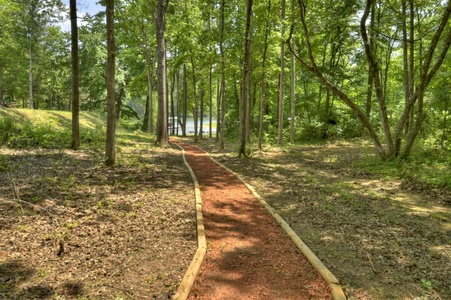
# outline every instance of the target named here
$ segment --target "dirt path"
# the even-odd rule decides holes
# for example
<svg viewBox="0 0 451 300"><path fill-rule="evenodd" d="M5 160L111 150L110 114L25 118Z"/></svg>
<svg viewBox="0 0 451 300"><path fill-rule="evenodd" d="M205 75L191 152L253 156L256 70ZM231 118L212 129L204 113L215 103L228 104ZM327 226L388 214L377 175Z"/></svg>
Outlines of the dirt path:
<svg viewBox="0 0 451 300"><path fill-rule="evenodd" d="M183 143L179 143L186 150L186 158L193 170L200 184L206 235L208 246L207 253L188 299L332 299L328 286L320 276L293 244L290 239L245 186L232 174L213 162L205 152L196 147Z"/></svg>

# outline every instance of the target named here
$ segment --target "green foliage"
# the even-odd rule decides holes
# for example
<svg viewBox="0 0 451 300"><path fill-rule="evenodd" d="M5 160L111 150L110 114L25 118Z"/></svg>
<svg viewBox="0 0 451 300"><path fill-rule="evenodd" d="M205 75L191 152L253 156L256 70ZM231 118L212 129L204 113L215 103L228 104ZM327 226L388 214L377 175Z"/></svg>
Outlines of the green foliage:
<svg viewBox="0 0 451 300"><path fill-rule="evenodd" d="M19 135L20 133L20 129L15 122L13 118L12 118L8 116L0 118L0 142L8 144L13 137Z"/></svg>
<svg viewBox="0 0 451 300"><path fill-rule="evenodd" d="M371 154L366 157L352 162L353 167L357 168L363 172L371 174L376 177L383 178L390 180L398 180L400 179L436 187L451 188L451 181L449 177L451 162L451 152L446 150L433 149L417 147L410 157L406 159L399 159L383 161Z"/></svg>
<svg viewBox="0 0 451 300"><path fill-rule="evenodd" d="M0 172L8 171L10 168L10 166L8 156L0 154Z"/></svg>
<svg viewBox="0 0 451 300"><path fill-rule="evenodd" d="M31 148L35 147L56 149L69 148L71 144L71 130L70 113L56 113L41 110L32 112L28 110L18 110L13 114L4 116L0 113L0 144L13 148ZM104 125L103 124L104 117L95 113L89 114L82 114L80 121L80 130L81 142L83 147L98 147L104 143L105 139Z"/></svg>

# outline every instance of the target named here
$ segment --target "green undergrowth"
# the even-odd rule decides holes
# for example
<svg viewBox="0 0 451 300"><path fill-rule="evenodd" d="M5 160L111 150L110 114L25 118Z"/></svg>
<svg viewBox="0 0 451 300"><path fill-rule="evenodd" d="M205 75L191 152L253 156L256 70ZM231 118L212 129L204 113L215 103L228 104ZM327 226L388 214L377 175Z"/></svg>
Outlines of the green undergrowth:
<svg viewBox="0 0 451 300"><path fill-rule="evenodd" d="M433 149L419 145L416 146L408 157L403 159L387 160L383 160L376 155L373 147L370 141L361 139L354 139L350 141L336 141L331 143L317 144L310 144L286 146L288 152L294 149L301 147L316 148L321 147L344 148L343 153L337 155L335 151L330 151L334 154L321 159L334 167L345 168L362 173L374 178L385 180L403 180L418 185L422 185L451 189L451 178L449 175L451 171L451 152L444 149ZM311 152L312 159L318 159L313 157L315 152Z"/></svg>
<svg viewBox="0 0 451 300"><path fill-rule="evenodd" d="M296 152L301 152L304 158L311 161L321 162L326 167L345 169L362 174L375 179L389 180L401 180L417 185L424 185L430 187L435 187L451 189L451 152L447 150L443 149L430 148L422 145L419 139L418 144L412 151L410 156L404 159L386 160L380 159L375 153L374 148L369 140L361 139L351 139L353 140L317 141L305 143L287 144L281 147L272 145L264 145L263 152L279 152L289 160L291 155L295 160L298 157ZM232 151L232 155L238 155L238 142L235 140L226 140L226 149ZM250 144L248 150L250 158L256 158L260 157L259 151L256 144ZM204 145L209 144L210 149L217 149L218 145L205 140L200 143ZM316 150L322 149L320 156ZM342 148L342 151L335 151ZM330 148L330 152L326 151Z"/></svg>
<svg viewBox="0 0 451 300"><path fill-rule="evenodd" d="M72 119L71 112L21 109L8 109L0 108L0 144L7 147L23 149L30 148L61 149L70 148L71 144L72 130ZM105 145L106 127L106 117L104 113L98 112L80 112L80 141L82 149L90 149L102 151ZM135 131L131 131L128 122L127 124L120 122L117 126L117 145L128 145L145 140L149 142L150 135Z"/></svg>
<svg viewBox="0 0 451 300"><path fill-rule="evenodd" d="M451 152L446 150L432 149L417 147L407 159L401 159L384 161L374 155L370 156L363 156L352 162L351 166L378 178L389 180L405 180L417 184L422 184L444 188L451 188L451 179L449 175L451 170Z"/></svg>

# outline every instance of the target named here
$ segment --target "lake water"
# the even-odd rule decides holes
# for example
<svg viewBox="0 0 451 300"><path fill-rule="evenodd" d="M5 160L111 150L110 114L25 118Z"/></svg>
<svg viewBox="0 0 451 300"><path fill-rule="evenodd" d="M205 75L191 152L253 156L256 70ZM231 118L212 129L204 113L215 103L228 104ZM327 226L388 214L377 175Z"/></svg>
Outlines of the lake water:
<svg viewBox="0 0 451 300"><path fill-rule="evenodd" d="M187 135L191 135L194 134L194 119L193 117L189 117L187 118L186 131ZM210 130L210 121L209 117L204 117L203 120L203 132L204 134L208 134ZM213 117L212 122L212 134L215 135L216 133L216 128L217 122ZM169 134L172 134L172 119L170 116L168 119L169 127L169 131L168 129ZM178 128L178 134L180 135L183 133L179 125ZM200 120L198 120L198 129L199 131L200 124ZM177 134L177 128L175 128L175 134ZM176 124L177 122L177 118L175 118Z"/></svg>

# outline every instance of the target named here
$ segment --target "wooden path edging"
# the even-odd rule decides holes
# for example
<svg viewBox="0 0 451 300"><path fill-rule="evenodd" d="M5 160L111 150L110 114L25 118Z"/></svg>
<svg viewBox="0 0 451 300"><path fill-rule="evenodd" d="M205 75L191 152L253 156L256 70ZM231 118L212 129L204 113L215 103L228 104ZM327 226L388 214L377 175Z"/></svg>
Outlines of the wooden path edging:
<svg viewBox="0 0 451 300"><path fill-rule="evenodd" d="M275 219L311 264L328 284L331 289L331 292L334 300L346 300L347 298L344 293L342 289L339 281L322 262L309 248L288 224L256 191L253 187L249 184L239 175L216 160L207 152L206 152L209 157L217 164L226 170L230 172L236 176L252 193ZM205 151L198 147L200 150Z"/></svg>
<svg viewBox="0 0 451 300"><path fill-rule="evenodd" d="M176 293L173 298L175 300L183 300L187 299L191 290L202 263L205 256L207 247L204 224L202 210L202 202L200 194L200 190L198 181L192 169L188 163L185 156L185 151L179 144L174 144L182 150L183 160L191 175L194 184L195 196L196 215L197 229L197 239L198 247L193 259L188 268L183 278L181 283L178 288Z"/></svg>

